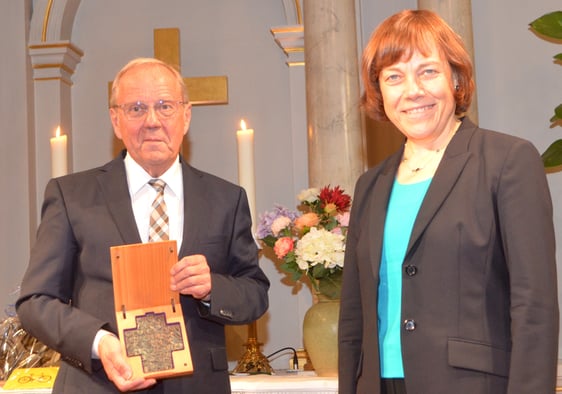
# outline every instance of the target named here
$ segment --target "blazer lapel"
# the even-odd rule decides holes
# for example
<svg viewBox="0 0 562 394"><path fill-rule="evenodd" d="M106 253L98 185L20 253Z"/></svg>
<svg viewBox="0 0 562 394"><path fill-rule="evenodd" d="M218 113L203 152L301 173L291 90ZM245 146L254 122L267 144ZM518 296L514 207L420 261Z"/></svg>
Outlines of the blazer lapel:
<svg viewBox="0 0 562 394"><path fill-rule="evenodd" d="M382 252L384 228L386 217L389 198L395 179L397 169L399 165L403 152L403 148L391 156L386 163L379 176L375 178L375 182L370 193L371 197L369 203L370 207L367 212L373 212L368 216L374 219L368 221L370 238L372 240L369 244L371 260L374 277L377 278L380 267L380 263Z"/></svg>
<svg viewBox="0 0 562 394"><path fill-rule="evenodd" d="M127 183L125 168L122 155L102 167L100 173L97 177L98 184L100 188L111 216L123 240L123 244L133 244L142 242L139 234L131 204L130 196Z"/></svg>
<svg viewBox="0 0 562 394"><path fill-rule="evenodd" d="M471 137L476 126L470 120L465 119L446 149L444 156L435 174L422 204L414 225L407 249L406 256L411 253L413 247L421 236L432 219L450 192L461 173L469 157L468 146Z"/></svg>

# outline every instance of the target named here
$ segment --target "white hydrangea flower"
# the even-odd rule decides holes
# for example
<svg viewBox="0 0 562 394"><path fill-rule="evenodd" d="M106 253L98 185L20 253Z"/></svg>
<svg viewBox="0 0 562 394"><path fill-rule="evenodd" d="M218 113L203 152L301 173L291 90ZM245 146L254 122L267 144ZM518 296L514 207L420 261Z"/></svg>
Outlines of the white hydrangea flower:
<svg viewBox="0 0 562 394"><path fill-rule="evenodd" d="M311 228L309 232L303 236L297 244L295 251L296 261L300 269L306 270L318 264L323 264L325 268L335 268L336 266L343 267L345 247L345 237L341 234L332 233L324 229Z"/></svg>
<svg viewBox="0 0 562 394"><path fill-rule="evenodd" d="M301 202L306 202L311 203L317 200L320 192L321 191L317 188L310 188L302 191L298 194L297 199Z"/></svg>

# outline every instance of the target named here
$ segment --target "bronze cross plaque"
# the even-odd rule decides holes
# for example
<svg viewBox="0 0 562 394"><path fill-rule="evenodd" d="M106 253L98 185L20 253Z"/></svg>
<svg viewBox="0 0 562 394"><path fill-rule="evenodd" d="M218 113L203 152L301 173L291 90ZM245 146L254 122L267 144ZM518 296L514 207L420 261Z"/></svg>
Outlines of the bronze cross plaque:
<svg viewBox="0 0 562 394"><path fill-rule="evenodd" d="M177 260L176 240L116 246L110 248L111 255L114 295L115 313L120 341L127 359L133 370L133 375L148 378L160 378L193 373L193 368L187 334L181 306L179 293L170 291L170 268Z"/></svg>

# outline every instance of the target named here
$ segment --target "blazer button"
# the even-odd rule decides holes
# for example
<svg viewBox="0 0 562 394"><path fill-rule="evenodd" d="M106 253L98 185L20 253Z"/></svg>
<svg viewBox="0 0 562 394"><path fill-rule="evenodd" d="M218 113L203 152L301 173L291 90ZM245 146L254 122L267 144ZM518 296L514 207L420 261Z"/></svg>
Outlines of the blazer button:
<svg viewBox="0 0 562 394"><path fill-rule="evenodd" d="M405 319L403 326L406 331L414 331L416 328L416 324L415 320L411 319L407 319L406 321Z"/></svg>
<svg viewBox="0 0 562 394"><path fill-rule="evenodd" d="M413 265L409 265L405 267L405 271L408 276L415 276L417 273L417 267Z"/></svg>

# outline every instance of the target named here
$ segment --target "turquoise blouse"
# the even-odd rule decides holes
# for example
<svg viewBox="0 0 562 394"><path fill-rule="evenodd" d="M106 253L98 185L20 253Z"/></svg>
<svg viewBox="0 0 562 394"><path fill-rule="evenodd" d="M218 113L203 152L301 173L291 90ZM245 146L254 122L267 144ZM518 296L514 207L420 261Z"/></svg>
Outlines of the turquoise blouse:
<svg viewBox="0 0 562 394"><path fill-rule="evenodd" d="M381 378L403 378L404 374L402 358L400 337L401 329L401 304L402 266L412 229L420 207L431 182L431 178L420 182L411 184L401 184L395 181L390 196L384 230L382 254L380 269L380 282L378 290L378 305L379 343L381 367Z"/></svg>

